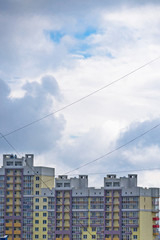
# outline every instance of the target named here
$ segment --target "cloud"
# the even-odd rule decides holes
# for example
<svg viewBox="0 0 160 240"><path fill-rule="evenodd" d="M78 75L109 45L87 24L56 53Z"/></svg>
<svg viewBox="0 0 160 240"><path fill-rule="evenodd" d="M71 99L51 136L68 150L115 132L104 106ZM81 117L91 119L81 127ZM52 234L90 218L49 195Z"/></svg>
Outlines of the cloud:
<svg viewBox="0 0 160 240"><path fill-rule="evenodd" d="M1 122L0 130L2 134L7 134L7 133L23 126L42 117L47 114L51 111L54 112L54 101L60 100L60 92L59 87L55 78L54 77L46 75L42 77L40 82L27 82L23 87L25 93L23 97L19 98L9 98L10 93L11 91L8 86L4 81L0 80L0 96L1 110L0 114ZM43 153L50 150L55 148L57 142L61 137L65 124L65 119L61 116L56 117L53 115L46 119L12 134L12 135L7 136L7 140L16 148L18 152L26 152ZM7 152L13 152L13 149L10 148L5 141L1 137L0 142L1 140L0 150L2 153Z"/></svg>
<svg viewBox="0 0 160 240"><path fill-rule="evenodd" d="M10 1L1 2L0 29L0 36L1 34L0 45L4 47L0 49L0 69L1 77L5 76L5 80L13 78L18 75L20 78L38 76L46 71L50 71L58 68L62 66L72 67L75 62L75 55L81 56L81 59L99 55L111 58L119 56L125 53L124 48L129 49L133 47L139 38L138 44L142 42L147 44L150 43L153 37L158 36L158 27L157 21L158 17L158 6L157 1L129 1L103 1L69 1L67 6L64 1L59 2L55 1L40 1L37 3L31 0L26 2L17 1L13 3ZM150 39L148 32L148 25L145 24L149 21L150 31L152 31L152 35ZM139 44L139 50L143 47ZM139 19L138 24L135 19ZM145 13L142 12L145 7ZM140 24L142 32L139 29ZM149 15L149 19L145 17ZM134 5L133 9L130 7ZM139 10L139 4L141 7Z"/></svg>
<svg viewBox="0 0 160 240"><path fill-rule="evenodd" d="M130 125L130 126L121 133L120 137L117 142L118 145L121 145L140 135L152 128L160 123L160 119L159 118L157 119L151 119L141 122L135 122L131 124ZM154 129L147 134L137 140L132 144L127 147L129 148L133 148L134 146L143 147L149 147L153 145L158 146L160 146L159 138L160 128L160 127L158 127Z"/></svg>
<svg viewBox="0 0 160 240"><path fill-rule="evenodd" d="M159 24L160 20L159 15L160 3L155 0L132 1L95 0L81 1L69 0L66 5L65 0L59 1L43 0L37 1L11 1L7 0L0 3L0 76L1 80L0 85L1 130L4 134L32 121L42 117L49 112L64 106L115 80L159 55ZM33 152L36 156L36 164L55 166L58 173L63 173L84 163L92 160L111 150L155 124L159 117L159 61L102 91L62 112L63 115L56 115L7 137L20 152ZM124 149L81 170L80 173L95 172L103 172L141 168L151 166L150 159L154 160L154 167L158 166L159 150L158 133L154 132ZM3 153L12 151L6 143L1 139L0 151ZM91 182L101 179L101 176L92 176Z"/></svg>

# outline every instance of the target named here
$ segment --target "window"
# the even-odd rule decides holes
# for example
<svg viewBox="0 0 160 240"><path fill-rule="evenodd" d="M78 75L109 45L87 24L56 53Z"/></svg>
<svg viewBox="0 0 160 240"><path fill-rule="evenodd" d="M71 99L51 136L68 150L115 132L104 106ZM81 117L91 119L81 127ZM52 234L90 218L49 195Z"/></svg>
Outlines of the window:
<svg viewBox="0 0 160 240"><path fill-rule="evenodd" d="M70 187L70 183L64 183L64 187Z"/></svg>
<svg viewBox="0 0 160 240"><path fill-rule="evenodd" d="M138 235L133 235L133 239L138 239L137 236Z"/></svg>
<svg viewBox="0 0 160 240"><path fill-rule="evenodd" d="M39 237L39 235L35 235L35 239L38 239Z"/></svg>
<svg viewBox="0 0 160 240"><path fill-rule="evenodd" d="M15 162L15 166L22 166L22 162Z"/></svg>
<svg viewBox="0 0 160 240"><path fill-rule="evenodd" d="M112 186L112 182L106 182L106 187L111 187Z"/></svg>
<svg viewBox="0 0 160 240"><path fill-rule="evenodd" d="M96 231L96 228L94 227L92 227L92 231Z"/></svg>
<svg viewBox="0 0 160 240"><path fill-rule="evenodd" d="M83 231L87 231L87 228L84 228Z"/></svg>
<svg viewBox="0 0 160 240"><path fill-rule="evenodd" d="M96 239L96 235L92 235L92 239Z"/></svg>
<svg viewBox="0 0 160 240"><path fill-rule="evenodd" d="M39 217L39 213L35 213L35 216L38 217Z"/></svg>
<svg viewBox="0 0 160 240"><path fill-rule="evenodd" d="M36 184L36 188L39 188L39 184Z"/></svg>
<svg viewBox="0 0 160 240"><path fill-rule="evenodd" d="M83 238L86 239L87 239L87 235L83 235Z"/></svg>
<svg viewBox="0 0 160 240"><path fill-rule="evenodd" d="M39 191L36 191L36 195L39 195Z"/></svg>
<svg viewBox="0 0 160 240"><path fill-rule="evenodd" d="M137 232L137 228L133 228L133 231L136 232Z"/></svg>
<svg viewBox="0 0 160 240"><path fill-rule="evenodd" d="M43 213L43 217L46 217L47 215L47 213Z"/></svg>
<svg viewBox="0 0 160 240"><path fill-rule="evenodd" d="M39 220L35 220L35 224L39 224Z"/></svg>
<svg viewBox="0 0 160 240"><path fill-rule="evenodd" d="M57 187L62 187L62 183L57 183L57 185L56 183Z"/></svg>
<svg viewBox="0 0 160 240"><path fill-rule="evenodd" d="M45 220L43 220L43 224L46 224L48 222Z"/></svg>
<svg viewBox="0 0 160 240"><path fill-rule="evenodd" d="M37 205L36 204L35 209L39 209L39 206Z"/></svg>
<svg viewBox="0 0 160 240"><path fill-rule="evenodd" d="M35 231L39 231L39 228L37 227L36 226Z"/></svg>
<svg viewBox="0 0 160 240"><path fill-rule="evenodd" d="M47 209L47 206L45 205L44 204L43 209Z"/></svg>
<svg viewBox="0 0 160 240"><path fill-rule="evenodd" d="M43 198L43 202L47 202L47 198Z"/></svg>
<svg viewBox="0 0 160 240"><path fill-rule="evenodd" d="M43 239L46 239L46 235L43 235Z"/></svg>
<svg viewBox="0 0 160 240"><path fill-rule="evenodd" d="M13 162L7 162L7 166L13 166ZM7 171L8 173L8 170Z"/></svg>
<svg viewBox="0 0 160 240"><path fill-rule="evenodd" d="M46 227L45 228L44 226L43 231L46 231Z"/></svg>
<svg viewBox="0 0 160 240"><path fill-rule="evenodd" d="M38 181L39 180L39 176L36 176L36 180Z"/></svg>
<svg viewBox="0 0 160 240"><path fill-rule="evenodd" d="M35 201L38 202L39 202L39 198L36 198Z"/></svg>
<svg viewBox="0 0 160 240"><path fill-rule="evenodd" d="M120 183L118 182L114 182L113 185L115 187L119 187L120 185Z"/></svg>

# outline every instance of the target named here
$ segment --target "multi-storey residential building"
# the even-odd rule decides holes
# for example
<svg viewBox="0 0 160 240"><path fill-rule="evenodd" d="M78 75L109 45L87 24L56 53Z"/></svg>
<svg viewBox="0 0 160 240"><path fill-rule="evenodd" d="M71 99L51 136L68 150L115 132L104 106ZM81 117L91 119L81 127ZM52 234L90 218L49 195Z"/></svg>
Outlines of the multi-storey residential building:
<svg viewBox="0 0 160 240"><path fill-rule="evenodd" d="M22 239L27 240L35 239L62 240L81 240L85 239L110 240L131 240L135 239L142 240L153 240L158 238L159 223L159 188L143 188L137 186L137 175L130 174L126 177L119 178L115 175L107 175L104 179L104 186L99 189L88 187L88 175L82 175L69 179L65 174L55 178L55 172L53 168L39 167L35 167L33 163L33 154L28 154L21 158L11 155L3 155L3 165L0 171L0 235L9 235L8 240L18 240Z"/></svg>
<svg viewBox="0 0 160 240"><path fill-rule="evenodd" d="M33 167L33 154L26 154L25 157L19 158L15 155L3 155L3 165L0 169L0 236L8 235L8 240L18 240L25 239L27 240L32 239L36 231L36 221L38 221L38 236L42 238L45 234L47 239L47 232L43 233L43 221L47 221L44 213L47 211L47 205L43 198L40 198L41 194L41 189L47 186L45 184L46 182L48 187L54 187L54 180L55 172L53 168L39 167ZM40 204L46 207L43 211L39 212L39 204ZM44 201L44 205L41 203ZM37 203L37 198L38 200L38 206Z"/></svg>

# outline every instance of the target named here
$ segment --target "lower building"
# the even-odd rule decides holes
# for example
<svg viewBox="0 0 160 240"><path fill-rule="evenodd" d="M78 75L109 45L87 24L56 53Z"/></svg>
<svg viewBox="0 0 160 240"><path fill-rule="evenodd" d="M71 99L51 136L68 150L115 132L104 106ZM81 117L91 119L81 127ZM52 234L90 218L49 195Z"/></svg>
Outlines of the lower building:
<svg viewBox="0 0 160 240"><path fill-rule="evenodd" d="M131 173L126 177L118 177L115 175L107 175L104 179L104 185L100 188L88 187L88 175L80 175L79 177L69 178L65 174L55 178L54 168L50 168L34 166L33 161L35 157L31 154L26 154L25 157L19 158L14 155L3 155L3 165L0 171L0 232L1 236L8 235L8 240L34 240L38 239L57 240L81 240L85 239L110 240L131 240L135 239L142 240L154 240L158 239L159 233L159 188L143 188L137 186L137 175Z"/></svg>

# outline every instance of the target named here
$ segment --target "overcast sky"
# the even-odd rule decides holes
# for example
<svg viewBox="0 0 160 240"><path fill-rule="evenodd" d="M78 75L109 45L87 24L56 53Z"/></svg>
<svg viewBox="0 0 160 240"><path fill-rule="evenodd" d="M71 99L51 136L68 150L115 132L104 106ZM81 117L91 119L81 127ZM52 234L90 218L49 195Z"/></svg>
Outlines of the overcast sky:
<svg viewBox="0 0 160 240"><path fill-rule="evenodd" d="M155 0L132 1L96 0L70 0L66 1L46 0L22 0L0 1L0 113L0 132L4 135L63 107L125 75L146 63L160 56L160 2ZM103 155L160 123L160 59L153 63L82 101L35 124L6 136L7 140L12 144L21 155L35 153L35 164L56 167L56 174L63 174ZM100 173L89 176L91 186L98 186L103 185L103 178L107 173L120 171L117 176L128 175L127 171L134 170L159 168L158 170L137 171L139 178L139 184L145 186L160 186L159 180L160 176L160 128L159 127L141 138L107 157L93 163L72 173L75 174ZM0 142L1 163L3 153L15 153L1 137Z"/></svg>

